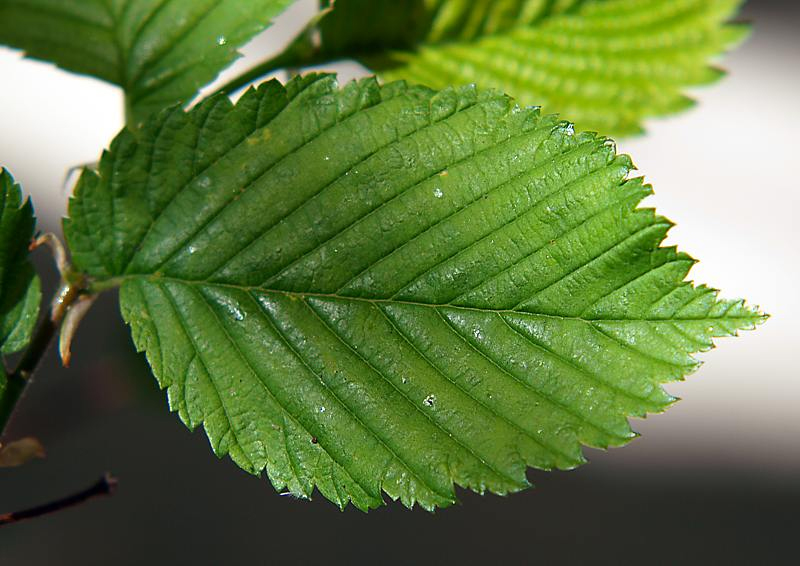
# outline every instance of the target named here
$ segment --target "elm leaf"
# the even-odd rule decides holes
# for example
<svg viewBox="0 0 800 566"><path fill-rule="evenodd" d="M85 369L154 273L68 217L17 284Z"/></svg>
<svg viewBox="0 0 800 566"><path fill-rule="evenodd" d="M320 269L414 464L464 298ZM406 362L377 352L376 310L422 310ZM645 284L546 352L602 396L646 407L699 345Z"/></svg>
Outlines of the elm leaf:
<svg viewBox="0 0 800 566"><path fill-rule="evenodd" d="M309 498L316 488L334 503L367 509L383 503L383 495L429 509L455 502L455 485L504 495L528 487L527 468L571 469L584 462L581 446L606 447L626 444L634 435L626 417L664 411L674 400L660 385L682 378L698 367L692 354L712 347L712 339L755 327L765 316L740 301L720 300L716 291L684 281L695 260L662 243L672 223L637 204L652 191L606 137L575 132L571 124L518 105L506 95L469 86L438 91L399 82L380 86L373 77L339 87L334 75L308 75L283 86L274 80L246 92L234 106L224 95L210 98L190 111L168 110L135 131L122 131L96 170L83 171L64 226L76 266L90 276L95 290L121 285L121 309L138 349L143 350L172 408L190 428L203 427L217 456L227 455L251 474L266 472L276 489Z"/></svg>

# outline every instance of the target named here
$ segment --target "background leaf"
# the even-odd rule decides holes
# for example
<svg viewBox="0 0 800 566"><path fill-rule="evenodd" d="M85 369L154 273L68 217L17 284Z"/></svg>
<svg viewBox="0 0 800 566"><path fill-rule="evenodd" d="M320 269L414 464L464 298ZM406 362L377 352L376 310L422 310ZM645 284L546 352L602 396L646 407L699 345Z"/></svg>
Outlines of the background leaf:
<svg viewBox="0 0 800 566"><path fill-rule="evenodd" d="M393 1L370 0L320 0L321 9L335 8L319 21L320 49L331 57L357 54L361 57L368 57L378 51L416 48L420 43L435 44L453 40L470 40L507 31L516 27L536 24L542 19L567 12L587 0L400 0Z"/></svg>
<svg viewBox="0 0 800 566"><path fill-rule="evenodd" d="M176 103L191 101L199 88L211 81L238 56L236 48L268 26L271 19L289 5L291 0L0 0L0 42L24 50L28 56L53 62L67 70L90 75L121 86L125 91L130 123L137 123L151 114Z"/></svg>
<svg viewBox="0 0 800 566"><path fill-rule="evenodd" d="M30 341L38 315L41 297L40 280L28 258L28 248L33 236L35 225L32 203L28 200L23 202L21 190L7 170L0 168L0 353L6 355L21 351ZM0 412L2 412L2 397L7 385L5 372L0 369Z"/></svg>
<svg viewBox="0 0 800 566"><path fill-rule="evenodd" d="M748 26L726 23L736 15L742 0L478 0L405 0L400 2L337 0L335 8L317 23L320 44L312 47L314 36L306 33L277 60L282 64L295 58L294 64L313 63L339 58L355 58L379 73L387 81L405 79L440 89L452 84L475 83L483 88L495 88L515 96L523 104L535 104L570 117L579 127L617 136L641 132L643 119L684 110L693 103L684 93L684 89L717 81L723 72L708 64L747 36Z"/></svg>
<svg viewBox="0 0 800 566"><path fill-rule="evenodd" d="M536 24L540 20L573 10L585 2L594 0L424 0L431 15L431 23L427 36L427 43L437 43L449 40L471 40L487 35L502 33L514 28ZM358 2L361 0L345 0Z"/></svg>
<svg viewBox="0 0 800 566"><path fill-rule="evenodd" d="M25 437L1 446L0 447L0 468L6 468L17 467L25 464L34 459L46 457L45 449L39 440L33 437Z"/></svg>
<svg viewBox="0 0 800 566"><path fill-rule="evenodd" d="M64 227L77 265L95 278L95 289L121 284L121 308L138 348L144 350L171 406L189 427L204 426L216 454L227 455L252 474L266 470L276 488L309 498L315 486L334 503L369 508L382 503L381 490L409 506L418 503L428 509L454 502L454 485L503 494L527 487L526 467L570 469L582 463L581 444L597 447L618 446L635 436L625 418L663 410L674 401L659 385L688 375L698 365L690 354L712 347L712 338L755 326L764 317L739 301L720 301L713 290L683 282L694 260L672 248L659 247L671 223L637 204L651 192L640 178L629 178L632 163L604 138L574 131L570 124L517 106L506 96L469 87L440 91L395 82L380 88L372 78L339 89L333 76L311 75L282 86L274 80L246 93L234 107L226 97L213 97L191 111L169 110L136 132L123 131L102 159L98 172L84 171Z"/></svg>

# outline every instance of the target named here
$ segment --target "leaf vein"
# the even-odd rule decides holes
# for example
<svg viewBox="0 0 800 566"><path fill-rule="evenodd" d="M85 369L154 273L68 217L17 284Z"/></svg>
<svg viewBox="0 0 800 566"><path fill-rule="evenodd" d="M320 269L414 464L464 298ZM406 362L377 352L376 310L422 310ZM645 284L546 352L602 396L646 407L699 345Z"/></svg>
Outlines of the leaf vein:
<svg viewBox="0 0 800 566"><path fill-rule="evenodd" d="M303 303L310 309L327 329L334 336L351 352L384 381L388 384L407 401L407 403L428 420L434 428L443 433L453 441L456 445L460 447L481 463L484 467L500 477L505 478L513 483L519 482L506 473L497 469L480 456L474 452L472 448L465 444L439 423L436 421L408 397L406 393L399 389L394 382L379 370L336 331L329 324L307 300ZM450 481L454 479L451 474Z"/></svg>
<svg viewBox="0 0 800 566"><path fill-rule="evenodd" d="M481 401L451 378L442 370L425 354L415 345L407 333L396 323L386 313L384 308L378 306L378 309L384 317L394 329L426 363L444 378L449 383L475 403L489 412L495 417L505 422L552 455L561 456L568 460L573 460L568 454L538 438L532 433L514 421L498 412L498 411L489 405ZM520 460L525 460L521 456Z"/></svg>

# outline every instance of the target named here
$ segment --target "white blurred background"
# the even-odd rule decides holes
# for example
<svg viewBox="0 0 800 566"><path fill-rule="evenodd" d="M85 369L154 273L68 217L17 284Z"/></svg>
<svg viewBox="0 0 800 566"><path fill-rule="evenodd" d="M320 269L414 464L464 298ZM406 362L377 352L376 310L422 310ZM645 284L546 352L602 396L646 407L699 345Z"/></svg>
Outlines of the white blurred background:
<svg viewBox="0 0 800 566"><path fill-rule="evenodd" d="M752 0L744 10L755 26L751 39L721 62L730 74L717 84L691 91L699 104L687 113L648 122L646 136L619 141L620 150L630 155L657 192L647 203L677 223L669 240L700 260L691 278L723 290L724 297L745 297L773 316L758 331L719 341L718 349L700 356L707 364L685 382L667 387L682 400L664 415L633 423L643 436L624 449L588 454L593 464L548 487L552 502L515 496L505 501L471 499L463 509L447 511L454 544L493 513L516 513L520 520L502 527L507 534L523 527L529 513L550 512L556 526L566 492L578 488L573 508L586 515L586 529L605 534L607 518L580 506L584 499L639 515L649 508L645 499L671 487L686 496L668 496L685 506L728 476L737 478L727 494L745 493L777 484L788 486L794 498L775 492L775 509L797 519L795 511L776 502L796 501L800 463L800 287L799 154L800 124L800 11L796 2ZM217 474L205 442L198 433L190 437L173 416L163 416L163 398L146 382L157 406L143 417L126 385L108 389L116 381L103 374L123 372L113 356L78 338L75 357L95 365L41 377L21 424L40 427L39 435L50 441L50 464L71 478L78 478L73 469L90 461L125 470L124 453L132 457L127 481L150 490L117 505L137 521L149 521L149 531L139 524L142 535L157 539L162 556L188 556L185 546L169 534L173 526L181 532L206 533L202 525L228 521L226 495L216 492L223 484L240 495L257 493L264 500L251 511L253 532L273 533L286 538L289 525L312 529L302 506L277 499L266 485L255 488L226 461L213 485L178 480L192 462L209 467L198 474ZM0 159L33 198L43 228L58 231L68 195L63 178L70 167L94 161L124 123L120 90L90 78L75 76L0 47ZM706 529L719 522L720 537L735 547L756 531L764 498L756 495L741 516L741 531L728 530L726 520L736 515L719 508L696 526L677 507L662 517L670 530L682 524L685 542L695 536L693 548L711 552ZM88 508L70 516L84 518L74 528L54 517L48 532L66 564L69 548L90 563L107 563L99 556L115 556L116 563L134 561L126 538L114 543L127 554L90 556L71 538L83 528L113 528L102 523L105 511ZM300 0L272 29L244 49L245 56L225 76L236 74L286 42L314 11L315 0ZM84 421L61 406L46 414L48 429L34 404L53 400L53 389L69 399L70 378L82 384L89 398L97 392L117 400ZM371 535L373 546L382 541L381 519L361 519L361 514L325 515L332 511L315 503L316 518L327 517L324 529L333 546L359 533L347 533L337 517ZM33 527L7 547L13 556L31 556L31 563L63 563L42 549L29 554L39 532ZM417 537L421 518L398 509L381 516L398 532ZM640 501L603 499L601 493L620 491L638 481L651 481ZM199 563L243 543L233 534L219 534L223 548L195 541L204 550ZM54 480L53 469L38 463L32 478L14 480L19 489ZM151 517L146 502L156 496L170 509L173 519ZM97 335L125 334L121 324L108 332L97 315L86 322ZM345 63L335 66L345 80L364 73L359 66ZM431 528L429 555L435 557L444 523ZM557 535L572 544L589 535L578 529L571 540L560 526ZM160 436L169 436L168 448L151 454ZM674 481L700 477L691 489ZM168 496L179 489L190 490L173 501ZM150 380L143 369L130 380ZM196 497L194 511L180 502ZM737 502L737 495L720 495L722 501ZM764 563L785 563L767 555ZM564 525L573 525L576 517L570 514ZM111 546L115 536L103 530Z"/></svg>

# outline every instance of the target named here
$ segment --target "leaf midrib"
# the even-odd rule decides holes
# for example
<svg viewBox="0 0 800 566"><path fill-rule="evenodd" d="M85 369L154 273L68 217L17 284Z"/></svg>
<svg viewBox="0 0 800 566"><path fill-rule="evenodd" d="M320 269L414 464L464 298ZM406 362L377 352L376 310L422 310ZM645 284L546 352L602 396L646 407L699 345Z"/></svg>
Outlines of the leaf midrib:
<svg viewBox="0 0 800 566"><path fill-rule="evenodd" d="M129 274L103 280L97 280L89 283L89 292L96 293L119 287L127 281L142 280L149 282L171 282L193 286L226 288L248 293L255 292L280 295L297 299L322 299L360 302L375 305L403 305L436 309L447 309L459 311L476 312L484 314L506 314L534 316L554 320L583 322L592 325L596 323L633 323L637 322L664 323L696 322L721 320L730 321L756 321L764 319L764 315L754 312L749 316L738 316L734 317L722 315L695 317L683 317L591 318L580 316L558 315L518 309L498 309L474 307L449 303L428 303L387 298L373 298L350 296L333 293L311 292L301 292L204 280L195 280L157 274L145 274Z"/></svg>

